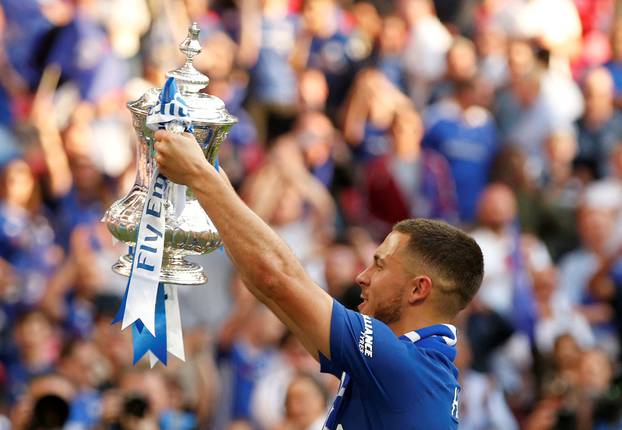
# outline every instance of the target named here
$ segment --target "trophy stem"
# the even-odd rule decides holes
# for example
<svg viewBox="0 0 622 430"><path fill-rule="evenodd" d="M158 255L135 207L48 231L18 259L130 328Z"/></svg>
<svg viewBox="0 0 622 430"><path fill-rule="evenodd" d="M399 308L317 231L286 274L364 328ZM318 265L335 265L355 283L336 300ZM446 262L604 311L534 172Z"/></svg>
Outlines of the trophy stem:
<svg viewBox="0 0 622 430"><path fill-rule="evenodd" d="M174 255L176 256L164 254L160 275L160 281L169 284L193 286L191 285L201 285L207 283L208 279L207 274L203 271L201 266L195 263L185 260L182 256ZM112 267L113 271L123 276L129 277L131 271L133 256L129 253L120 258Z"/></svg>

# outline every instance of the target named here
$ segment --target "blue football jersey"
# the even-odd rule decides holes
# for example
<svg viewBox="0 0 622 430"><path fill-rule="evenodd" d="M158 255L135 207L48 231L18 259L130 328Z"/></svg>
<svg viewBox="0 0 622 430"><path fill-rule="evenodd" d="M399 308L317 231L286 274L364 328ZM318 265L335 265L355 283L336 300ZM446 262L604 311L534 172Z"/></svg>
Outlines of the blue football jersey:
<svg viewBox="0 0 622 430"><path fill-rule="evenodd" d="M453 363L455 357L456 329L450 325L436 325L413 331L399 337L395 335L387 325L376 319L348 310L335 300L333 304L330 339L331 360L320 354L322 372L329 373L341 378L340 389L326 420L325 430L408 430L412 429L441 430L458 429L460 387L457 381L458 372Z"/></svg>

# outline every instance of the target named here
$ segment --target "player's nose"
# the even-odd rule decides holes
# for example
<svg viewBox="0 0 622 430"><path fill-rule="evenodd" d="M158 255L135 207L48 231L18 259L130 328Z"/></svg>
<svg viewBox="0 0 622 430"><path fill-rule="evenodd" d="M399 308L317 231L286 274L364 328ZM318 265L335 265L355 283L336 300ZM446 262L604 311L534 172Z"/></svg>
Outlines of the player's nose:
<svg viewBox="0 0 622 430"><path fill-rule="evenodd" d="M362 287L365 287L369 285L369 268L366 268L356 276L355 280L358 285Z"/></svg>

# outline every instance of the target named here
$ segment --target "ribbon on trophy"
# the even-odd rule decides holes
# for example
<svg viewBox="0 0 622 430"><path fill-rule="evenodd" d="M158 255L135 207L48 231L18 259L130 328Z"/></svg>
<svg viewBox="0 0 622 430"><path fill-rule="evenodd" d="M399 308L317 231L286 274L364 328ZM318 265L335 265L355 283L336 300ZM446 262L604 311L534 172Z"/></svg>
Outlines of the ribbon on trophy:
<svg viewBox="0 0 622 430"><path fill-rule="evenodd" d="M160 282L160 273L164 250L165 228L165 196L168 189L177 216L182 212L185 202L185 187L170 182L155 167L144 205L138 230L136 246L129 251L133 256L132 267L122 302L112 323L122 322L122 330L132 325L134 364L147 353L152 368L159 361L167 365L167 351L185 362L181 321L177 291L177 287ZM151 130L165 129L174 132L193 131L187 105L178 90L175 78L169 77L162 89L158 104L151 108L147 117L147 125Z"/></svg>

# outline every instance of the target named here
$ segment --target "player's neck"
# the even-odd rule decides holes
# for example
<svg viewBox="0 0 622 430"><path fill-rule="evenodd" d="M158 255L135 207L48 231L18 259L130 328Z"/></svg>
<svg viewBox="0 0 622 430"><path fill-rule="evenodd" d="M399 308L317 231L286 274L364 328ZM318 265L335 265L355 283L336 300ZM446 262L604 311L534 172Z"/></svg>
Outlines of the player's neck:
<svg viewBox="0 0 622 430"><path fill-rule="evenodd" d="M454 321L446 316L439 315L436 313L420 311L418 312L414 312L409 315L404 315L399 320L387 325L398 337L406 333L426 327L439 324L452 324Z"/></svg>

